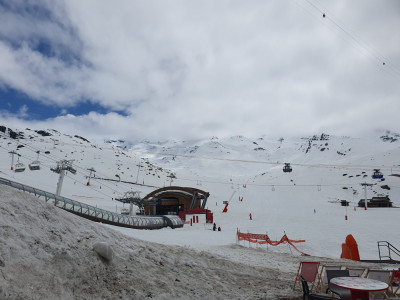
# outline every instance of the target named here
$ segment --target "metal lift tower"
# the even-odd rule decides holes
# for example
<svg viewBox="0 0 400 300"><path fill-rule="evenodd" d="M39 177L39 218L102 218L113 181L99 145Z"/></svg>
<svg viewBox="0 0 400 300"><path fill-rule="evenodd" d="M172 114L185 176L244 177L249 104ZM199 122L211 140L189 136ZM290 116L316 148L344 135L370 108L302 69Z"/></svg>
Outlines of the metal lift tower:
<svg viewBox="0 0 400 300"><path fill-rule="evenodd" d="M373 186L373 184L364 183L360 183L362 184L360 185L364 187L365 201L364 205L364 209L367 210L367 187L369 186Z"/></svg>
<svg viewBox="0 0 400 300"><path fill-rule="evenodd" d="M140 195L140 191L128 191L127 193L126 191L123 198L117 198L114 200L124 203L130 203L129 214L131 217L133 214L133 206L134 204L139 206L140 207L141 200Z"/></svg>
<svg viewBox="0 0 400 300"><path fill-rule="evenodd" d="M57 166L53 168L51 168L51 171L60 174L59 179L57 185L56 195L60 195L64 177L65 175L65 171L69 171L73 174L77 173L76 172L76 168L75 170L72 166L72 164L74 160L62 160L57 162Z"/></svg>

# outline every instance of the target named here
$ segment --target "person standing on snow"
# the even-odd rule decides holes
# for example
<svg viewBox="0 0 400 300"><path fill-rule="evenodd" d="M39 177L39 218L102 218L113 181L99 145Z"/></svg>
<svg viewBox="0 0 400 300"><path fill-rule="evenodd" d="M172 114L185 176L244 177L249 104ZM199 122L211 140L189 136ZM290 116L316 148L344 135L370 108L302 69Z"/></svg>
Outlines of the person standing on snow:
<svg viewBox="0 0 400 300"><path fill-rule="evenodd" d="M251 221L252 219L252 214L250 212L249 217Z"/></svg>
<svg viewBox="0 0 400 300"><path fill-rule="evenodd" d="M213 225L213 231L216 231L217 227L215 222Z"/></svg>

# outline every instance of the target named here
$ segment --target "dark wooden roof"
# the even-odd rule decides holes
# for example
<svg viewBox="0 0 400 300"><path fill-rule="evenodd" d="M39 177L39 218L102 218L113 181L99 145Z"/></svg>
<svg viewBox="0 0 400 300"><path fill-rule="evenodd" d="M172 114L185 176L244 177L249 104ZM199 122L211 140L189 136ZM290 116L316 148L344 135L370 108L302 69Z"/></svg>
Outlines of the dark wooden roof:
<svg viewBox="0 0 400 300"><path fill-rule="evenodd" d="M209 193L199 189L190 187L168 186L170 187L164 187L156 190L152 192L145 196L142 200L149 200L154 197L159 198L167 195L176 194L186 195L188 197L192 197L196 192L197 194L197 198L208 198L209 194Z"/></svg>

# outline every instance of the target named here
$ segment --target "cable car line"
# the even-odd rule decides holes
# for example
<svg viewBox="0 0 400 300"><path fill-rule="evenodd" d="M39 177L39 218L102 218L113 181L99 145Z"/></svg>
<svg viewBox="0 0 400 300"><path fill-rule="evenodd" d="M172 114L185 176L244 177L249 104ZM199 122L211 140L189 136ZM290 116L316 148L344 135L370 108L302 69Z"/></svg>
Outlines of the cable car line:
<svg viewBox="0 0 400 300"><path fill-rule="evenodd" d="M112 191L112 192L117 193L122 195L123 193L119 190L117 190L102 182L101 183L97 180L95 179L91 179L93 180ZM52 160L55 162L60 161L60 158L57 157L53 155L46 154L50 160ZM27 144L23 145L30 150L32 151L32 149L37 150L37 148ZM33 158L25 155L18 154L22 157L28 158L30 160ZM51 169L52 166L42 163L42 165L48 168L49 169ZM95 188L90 187L91 189L101 193L104 195L106 195L105 193L99 191L94 189ZM79 171L78 173L83 176L86 176L84 172ZM80 169L85 169L78 165L77 168ZM6 150L8 150L7 149L0 145L0 147ZM25 143L19 142L19 144L23 144ZM109 197L111 197L113 196L107 195Z"/></svg>
<svg viewBox="0 0 400 300"><path fill-rule="evenodd" d="M384 66L385 71L395 76L400 80L400 69L395 66L389 59L380 54L366 43L362 39L358 37L348 29L344 28L344 25L339 24L339 21L337 21L333 18L331 13L327 14L327 10L323 10L309 0L305 0L308 4L314 8L324 19L328 19L336 27L348 37L356 44L363 49L382 66Z"/></svg>
<svg viewBox="0 0 400 300"><path fill-rule="evenodd" d="M277 162L258 161L250 160L241 160L221 158L201 157L184 155L174 154L170 154L153 152L135 151L130 152L134 152L150 154L169 155L179 157L195 159L202 159L217 160L233 162L237 162L254 163L276 165L282 165L281 163ZM355 184L295 184L297 185L289 184L285 185L273 184L260 184L250 183L248 178L246 185L274 187L297 187L336 186L352 186ZM318 164L320 165L304 164L293 164L291 165L306 167L328 168L347 169L365 169L369 170L371 166L341 165L326 165ZM122 194L121 189L117 190L109 186L103 182L100 183L94 176L92 179L115 193ZM18 141L18 143L24 145L27 149L35 152L39 151L43 151L38 148L33 146L29 144ZM212 183L219 184L232 184L232 182L212 181L202 180L202 182ZM57 156L50 154L46 154L47 157L55 162L61 160ZM78 163L77 168L85 171L77 172L85 177L87 172L85 167L81 167ZM93 188L89 187L93 190L102 194L108 197L113 197L103 192ZM197 181L192 179L178 178L180 180ZM25 157L31 159L33 158L26 155L18 154L22 157ZM71 179L76 181L83 185L87 185L80 182L73 178L68 176ZM42 165L50 169L51 167L42 162ZM0 145L0 147L7 151L10 150ZM126 187L128 185L121 182L121 186L122 185ZM382 169L381 165L380 168L374 168L374 170L378 170ZM389 167L383 167L384 168L393 168L393 166Z"/></svg>

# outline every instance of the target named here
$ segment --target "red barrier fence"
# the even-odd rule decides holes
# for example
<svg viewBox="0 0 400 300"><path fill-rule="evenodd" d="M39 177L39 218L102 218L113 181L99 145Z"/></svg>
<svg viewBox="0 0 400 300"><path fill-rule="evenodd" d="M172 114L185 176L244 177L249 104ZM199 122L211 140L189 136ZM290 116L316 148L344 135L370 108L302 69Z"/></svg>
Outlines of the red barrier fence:
<svg viewBox="0 0 400 300"><path fill-rule="evenodd" d="M274 246L276 246L280 244L287 244L291 245L294 249L303 255L308 256L310 256L309 255L301 251L295 246L292 244L297 243L302 243L306 241L304 240L292 240L288 238L286 234L284 234L282 238L278 241L272 241L267 234L259 234L245 233L241 233L238 229L237 231L237 238L240 242L240 240L244 240L248 241L252 243L264 244L268 244Z"/></svg>

